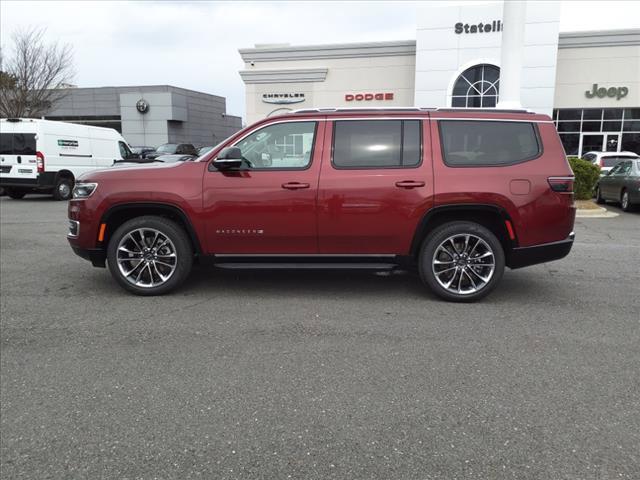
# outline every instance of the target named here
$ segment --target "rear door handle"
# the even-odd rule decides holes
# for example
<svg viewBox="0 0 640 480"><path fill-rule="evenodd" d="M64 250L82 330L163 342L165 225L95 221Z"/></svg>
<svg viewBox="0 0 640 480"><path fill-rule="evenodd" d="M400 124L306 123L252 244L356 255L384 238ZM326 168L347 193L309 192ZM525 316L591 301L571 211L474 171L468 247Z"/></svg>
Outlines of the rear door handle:
<svg viewBox="0 0 640 480"><path fill-rule="evenodd" d="M405 181L399 181L395 183L396 186L400 188L404 188L408 189L420 187L424 187L425 186L425 182L421 181L413 181L407 180Z"/></svg>
<svg viewBox="0 0 640 480"><path fill-rule="evenodd" d="M291 190L304 189L309 188L311 184L307 183L293 182L290 182L282 184L282 188Z"/></svg>

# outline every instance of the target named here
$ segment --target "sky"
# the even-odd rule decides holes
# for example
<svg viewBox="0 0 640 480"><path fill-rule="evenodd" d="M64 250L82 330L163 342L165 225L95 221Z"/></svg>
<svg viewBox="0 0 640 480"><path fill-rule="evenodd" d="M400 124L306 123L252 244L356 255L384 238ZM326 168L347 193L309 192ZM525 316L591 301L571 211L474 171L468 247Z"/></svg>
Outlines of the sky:
<svg viewBox="0 0 640 480"><path fill-rule="evenodd" d="M245 100L243 83L238 73L244 66L237 49L268 43L287 43L299 45L415 39L417 2L385 1L216 2L200 1L55 1L1 0L0 5L0 42L3 52L10 53L12 33L17 29L28 27L46 27L46 41L70 44L73 49L76 75L73 83L81 87L167 84L227 97L227 113L244 117ZM562 0L561 5L560 32L568 31L640 28L640 1L590 1Z"/></svg>

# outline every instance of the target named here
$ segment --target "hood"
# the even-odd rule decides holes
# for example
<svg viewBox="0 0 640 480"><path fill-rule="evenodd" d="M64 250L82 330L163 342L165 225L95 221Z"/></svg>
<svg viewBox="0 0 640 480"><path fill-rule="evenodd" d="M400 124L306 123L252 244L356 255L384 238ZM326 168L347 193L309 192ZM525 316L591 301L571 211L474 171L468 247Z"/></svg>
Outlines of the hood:
<svg viewBox="0 0 640 480"><path fill-rule="evenodd" d="M140 163L133 162L129 163L124 163L117 163L111 167L93 170L90 171L83 174L78 177L78 181L88 182L89 181L95 181L101 178L113 179L119 177L128 177L132 174L139 171L149 172L150 171L156 171L164 169L180 168L185 162L163 163L158 162Z"/></svg>

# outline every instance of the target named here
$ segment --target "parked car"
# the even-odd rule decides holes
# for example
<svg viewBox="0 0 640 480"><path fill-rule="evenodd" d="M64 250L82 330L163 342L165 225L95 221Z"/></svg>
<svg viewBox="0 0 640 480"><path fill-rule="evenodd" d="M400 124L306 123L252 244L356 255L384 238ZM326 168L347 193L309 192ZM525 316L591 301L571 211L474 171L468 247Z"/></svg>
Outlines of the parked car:
<svg viewBox="0 0 640 480"><path fill-rule="evenodd" d="M600 167L601 171L601 175L605 175L607 173L618 163L623 160L640 158L638 154L629 151L615 152L611 152L591 151L584 154L581 158L591 162Z"/></svg>
<svg viewBox="0 0 640 480"><path fill-rule="evenodd" d="M163 294L176 288L187 278L195 258L206 258L219 268L365 269L384 272L398 267L417 268L424 283L442 298L456 302L481 299L496 287L506 266L513 269L566 257L572 247L575 210L572 193L574 178L554 125L548 116L521 111L409 108L405 109L309 109L263 119L237 133L197 161L163 164L143 169L111 169L86 173L76 186L70 206L68 240L75 253L102 268L108 263L113 278L125 289L139 295Z"/></svg>
<svg viewBox="0 0 640 480"><path fill-rule="evenodd" d="M149 153L155 152L155 148L147 146L132 146L131 149L133 153L144 159Z"/></svg>
<svg viewBox="0 0 640 480"><path fill-rule="evenodd" d="M137 158L121 160L114 161L114 166L133 165L152 165L158 163L172 163L184 161L191 161L196 158L192 155L170 154L165 155L161 155L157 157L152 159L144 158Z"/></svg>
<svg viewBox="0 0 640 480"><path fill-rule="evenodd" d="M201 156L207 153L213 149L215 147L213 146L203 146L198 149L198 156Z"/></svg>
<svg viewBox="0 0 640 480"><path fill-rule="evenodd" d="M197 158L198 154L197 149L191 144L164 144L156 148L155 152L151 152L147 153L146 158L152 159L157 157L161 155L170 154L174 154L191 155Z"/></svg>
<svg viewBox="0 0 640 480"><path fill-rule="evenodd" d="M71 196L76 178L83 173L101 167L107 167L118 159L132 158L134 156L126 142L116 130L112 129L61 122L36 119L18 119L0 119L0 185L12 199L20 199L31 192L51 193L56 200L68 200Z"/></svg>
<svg viewBox="0 0 640 480"><path fill-rule="evenodd" d="M600 178L596 186L596 202L602 204L608 200L620 203L623 211L631 211L640 204L640 159L630 159L620 162L615 166L604 176Z"/></svg>

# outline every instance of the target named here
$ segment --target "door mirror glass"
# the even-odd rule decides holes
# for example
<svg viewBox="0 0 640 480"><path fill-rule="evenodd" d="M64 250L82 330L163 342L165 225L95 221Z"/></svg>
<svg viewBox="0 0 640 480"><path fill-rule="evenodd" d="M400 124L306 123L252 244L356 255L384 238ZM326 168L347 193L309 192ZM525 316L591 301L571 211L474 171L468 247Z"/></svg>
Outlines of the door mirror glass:
<svg viewBox="0 0 640 480"><path fill-rule="evenodd" d="M241 166L243 160L242 153L241 149L237 147L228 147L223 149L217 157L213 162L213 165L220 170L232 168L237 168Z"/></svg>

